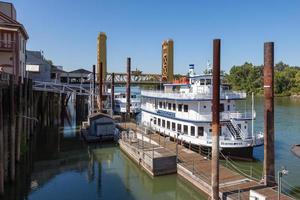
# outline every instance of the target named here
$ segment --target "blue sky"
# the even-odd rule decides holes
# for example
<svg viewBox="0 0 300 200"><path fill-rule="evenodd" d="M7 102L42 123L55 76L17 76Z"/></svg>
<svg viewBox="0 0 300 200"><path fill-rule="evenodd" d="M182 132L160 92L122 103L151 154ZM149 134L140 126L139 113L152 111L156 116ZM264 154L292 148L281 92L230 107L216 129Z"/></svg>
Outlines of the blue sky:
<svg viewBox="0 0 300 200"><path fill-rule="evenodd" d="M175 73L186 73L190 63L195 64L196 72L204 71L207 60L212 60L212 39L217 38L222 38L221 66L223 70L228 71L231 66L241 64L247 61L256 64L263 64L263 42L270 41L275 41L275 62L282 61L292 65L300 65L300 1L296 0L283 1L271 0L186 0L97 0L15 0L10 2L14 3L17 10L17 16L19 21L24 24L30 37L27 48L31 50L43 50L46 57L52 60L55 64L64 66L66 70L81 68L91 69L92 65L96 63L97 34L101 31L106 32L108 38L107 42L108 52L108 71L120 72L125 71L126 57L130 56L132 60L132 66L146 72L153 72L160 73L161 67L161 44L164 39L172 38L174 42L174 67Z"/></svg>

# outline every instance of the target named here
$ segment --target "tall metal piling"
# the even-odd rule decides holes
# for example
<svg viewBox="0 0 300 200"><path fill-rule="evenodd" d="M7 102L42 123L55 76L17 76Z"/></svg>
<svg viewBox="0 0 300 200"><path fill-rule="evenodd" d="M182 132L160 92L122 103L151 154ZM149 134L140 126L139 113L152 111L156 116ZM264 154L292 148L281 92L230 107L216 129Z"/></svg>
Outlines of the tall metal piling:
<svg viewBox="0 0 300 200"><path fill-rule="evenodd" d="M13 181L15 180L15 160L16 151L15 153L16 148L15 143L15 130L16 125L15 105L15 93L14 76L11 75L10 77L9 86L9 90L10 96L9 94L10 100L9 107L10 109L9 113L10 129L10 138L9 136L10 142L10 147L9 145L10 151L9 158L10 164L9 162L10 167L9 172L10 170L10 180Z"/></svg>
<svg viewBox="0 0 300 200"><path fill-rule="evenodd" d="M126 91L126 120L129 120L130 118L130 102L131 92L130 88L131 84L131 59L129 56L127 59L127 74Z"/></svg>
<svg viewBox="0 0 300 200"><path fill-rule="evenodd" d="M103 110L103 65L101 61L100 65L100 69L99 74L100 72L99 85L99 108L100 106L99 110L102 114Z"/></svg>
<svg viewBox="0 0 300 200"><path fill-rule="evenodd" d="M4 193L4 175L5 177L4 170L4 140L3 133L4 135L3 128L3 111L2 92L2 88L0 88L0 195L3 195Z"/></svg>
<svg viewBox="0 0 300 200"><path fill-rule="evenodd" d="M111 101L112 115L114 114L114 108L115 104L114 99L114 95L115 81L115 73L112 73L111 82Z"/></svg>
<svg viewBox="0 0 300 200"><path fill-rule="evenodd" d="M274 186L275 182L274 149L274 42L268 42L264 44L264 102L264 157L264 184L268 186Z"/></svg>
<svg viewBox="0 0 300 200"><path fill-rule="evenodd" d="M211 196L213 200L218 200L219 198L219 144L220 122L219 116L220 100L220 46L221 42L220 39L215 39L213 42L213 86L212 107L212 146L211 175L212 176L211 183Z"/></svg>

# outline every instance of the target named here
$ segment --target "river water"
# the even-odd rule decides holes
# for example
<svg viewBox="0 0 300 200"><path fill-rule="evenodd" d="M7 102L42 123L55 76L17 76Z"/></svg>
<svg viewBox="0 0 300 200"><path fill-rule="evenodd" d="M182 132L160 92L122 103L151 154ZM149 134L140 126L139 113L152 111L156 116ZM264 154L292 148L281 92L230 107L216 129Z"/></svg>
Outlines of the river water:
<svg viewBox="0 0 300 200"><path fill-rule="evenodd" d="M62 127L43 128L37 135L33 145L32 151L29 157L30 162L26 162L20 169L17 183L6 188L6 195L1 199L13 200L18 199L41 200L64 199L69 200L97 199L101 200L108 199L141 199L145 200L156 199L176 199L180 200L207 199L205 195L186 182L175 175L152 178L144 172L125 155L123 154L117 146L113 144L93 145L88 146L80 139L78 126L75 125L76 118L72 106L69 106L69 114ZM292 145L300 142L300 100L285 98L277 98L275 101L275 127L276 171L283 165L289 170L289 175L284 177L285 182L284 185L286 191L292 190L291 187L300 186L300 160L290 150ZM263 98L257 97L255 100L255 109L257 113L257 118L255 122L255 130L263 130ZM263 160L263 147L259 147L254 150L254 157L259 160ZM251 109L251 100L239 103L239 110L247 110ZM261 165L262 162L246 163L246 165Z"/></svg>

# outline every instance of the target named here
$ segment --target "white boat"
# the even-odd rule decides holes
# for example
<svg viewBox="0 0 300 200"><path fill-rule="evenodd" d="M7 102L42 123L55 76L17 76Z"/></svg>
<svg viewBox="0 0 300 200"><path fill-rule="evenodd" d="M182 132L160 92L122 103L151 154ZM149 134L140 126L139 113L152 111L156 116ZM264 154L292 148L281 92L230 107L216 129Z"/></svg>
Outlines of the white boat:
<svg viewBox="0 0 300 200"><path fill-rule="evenodd" d="M119 93L115 93L114 97L115 101L114 112L119 113L126 113L126 93L124 92L117 92ZM141 105L141 101L140 96L139 94L131 94L130 103L130 111L132 114L136 114L140 112Z"/></svg>
<svg viewBox="0 0 300 200"><path fill-rule="evenodd" d="M195 146L200 148L204 147L209 151L212 144L212 129L211 125L212 121L212 74L196 75L192 66L189 70L189 75L186 83L182 83L164 84L164 91L152 91L142 90L141 93L142 102L141 107L141 122L144 126L171 137L172 138L177 138L186 144ZM256 133L252 130L255 117L255 112L253 109L249 112L241 112L237 110L235 101L246 100L246 92L239 92L231 91L229 85L223 84L221 80L220 93L220 121L221 125L220 138L220 148L224 153L239 157L252 157L252 151L255 146L263 145L263 133L260 132Z"/></svg>

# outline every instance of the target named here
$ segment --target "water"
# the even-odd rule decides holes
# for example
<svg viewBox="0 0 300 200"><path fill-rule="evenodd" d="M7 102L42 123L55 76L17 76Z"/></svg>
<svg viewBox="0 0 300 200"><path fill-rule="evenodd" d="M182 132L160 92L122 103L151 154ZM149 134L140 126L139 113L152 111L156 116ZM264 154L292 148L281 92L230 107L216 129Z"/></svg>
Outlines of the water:
<svg viewBox="0 0 300 200"><path fill-rule="evenodd" d="M152 178L126 156L115 144L91 145L87 145L80 139L78 129L76 125L72 106L69 106L68 118L64 122L64 127L56 128L44 128L39 132L33 146L33 150L29 162L25 162L18 176L17 184L7 187L5 196L1 199L10 200L16 199L41 200L50 200L54 199L73 200L94 200L119 199L126 200L141 199L145 200L156 199L163 199L170 200L172 199L185 200L207 199L207 197L188 183L182 180L176 175L171 175Z"/></svg>
<svg viewBox="0 0 300 200"><path fill-rule="evenodd" d="M59 127L45 128L38 133L38 137L34 141L31 152L27 157L30 162L25 162L18 174L18 182L13 186L6 187L6 195L2 199L8 200L19 199L39 200L56 199L76 200L85 199L122 199L126 200L137 199L192 199L207 199L205 195L175 175L152 178L150 177L136 165L114 145L88 146L80 139L78 132L78 128L75 124L75 118L72 105L70 107L67 118L63 127ZM290 191L292 187L300 186L300 159L294 156L290 150L293 144L300 143L300 100L295 100L288 98L277 98L275 101L275 134L276 172L281 166L285 166L289 171L289 175L285 176L283 186L285 191ZM257 97L255 100L255 107L257 114L257 119L255 123L255 130L263 130L263 98ZM254 150L254 157L261 161L263 160L263 147L259 147ZM239 104L239 109L251 109L251 99L246 99L248 100ZM244 163L244 166L257 165L262 166L261 162L255 163Z"/></svg>
<svg viewBox="0 0 300 200"><path fill-rule="evenodd" d="M287 168L289 172L288 176L284 176L283 180L287 182L287 184L283 184L286 190L291 188L288 185L300 187L300 159L295 156L291 151L291 147L295 144L300 144L300 99L294 99L287 97L279 97L275 99L274 105L275 111L275 164L276 172L283 167ZM263 111L264 111L263 97L255 97L255 108L257 117L254 126L256 131L263 131L264 119ZM254 157L263 162L263 146L254 149ZM242 110L246 108L246 109L251 110L251 97L246 101L241 103L238 107Z"/></svg>

